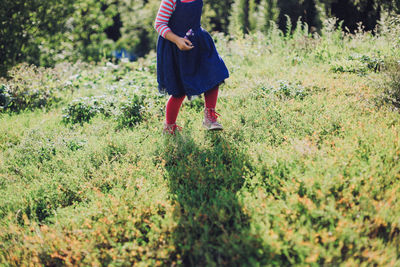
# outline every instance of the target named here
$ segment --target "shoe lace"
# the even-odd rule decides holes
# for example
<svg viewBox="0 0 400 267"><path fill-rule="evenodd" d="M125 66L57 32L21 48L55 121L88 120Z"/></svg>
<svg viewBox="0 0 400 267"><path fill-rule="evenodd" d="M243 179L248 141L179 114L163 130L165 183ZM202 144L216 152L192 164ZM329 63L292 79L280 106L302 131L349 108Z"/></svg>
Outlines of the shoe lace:
<svg viewBox="0 0 400 267"><path fill-rule="evenodd" d="M216 122L218 117L218 116L222 116L220 114L216 112L214 108L207 108L207 118L212 122Z"/></svg>

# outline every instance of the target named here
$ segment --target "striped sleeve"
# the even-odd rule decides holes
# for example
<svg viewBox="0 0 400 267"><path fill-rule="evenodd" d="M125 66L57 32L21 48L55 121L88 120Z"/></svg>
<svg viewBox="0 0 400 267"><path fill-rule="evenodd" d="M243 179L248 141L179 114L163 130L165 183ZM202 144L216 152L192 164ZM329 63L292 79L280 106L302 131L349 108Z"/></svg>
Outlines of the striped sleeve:
<svg viewBox="0 0 400 267"><path fill-rule="evenodd" d="M168 27L168 23L171 16L176 6L176 0L162 0L161 4L156 17L154 27L155 29L159 34L160 35L165 38L166 33L172 30Z"/></svg>

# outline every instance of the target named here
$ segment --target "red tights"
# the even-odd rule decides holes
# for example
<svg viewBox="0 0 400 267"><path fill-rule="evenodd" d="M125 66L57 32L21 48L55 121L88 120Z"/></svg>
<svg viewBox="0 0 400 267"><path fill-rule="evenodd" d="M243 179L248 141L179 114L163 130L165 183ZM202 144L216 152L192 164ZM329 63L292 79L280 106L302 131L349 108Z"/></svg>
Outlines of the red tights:
<svg viewBox="0 0 400 267"><path fill-rule="evenodd" d="M182 103L185 97L185 95L180 97L175 97L171 95L167 103L166 108L166 120L167 124L173 124L175 123ZM205 107L208 108L213 108L215 109L217 101L218 95L218 91L219 87L217 85L216 87L204 93L205 101Z"/></svg>

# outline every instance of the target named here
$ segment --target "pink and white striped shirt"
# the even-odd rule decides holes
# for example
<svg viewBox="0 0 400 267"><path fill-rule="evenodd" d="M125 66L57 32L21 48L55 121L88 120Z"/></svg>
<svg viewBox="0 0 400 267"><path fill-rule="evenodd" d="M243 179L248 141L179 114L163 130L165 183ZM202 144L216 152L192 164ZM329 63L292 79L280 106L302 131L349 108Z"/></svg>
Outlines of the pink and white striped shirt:
<svg viewBox="0 0 400 267"><path fill-rule="evenodd" d="M175 9L177 0L162 0L157 16L155 20L154 28L159 34L160 35L165 38L165 35L172 30L168 27L168 23L171 16ZM179 0L184 3L196 1L197 0Z"/></svg>

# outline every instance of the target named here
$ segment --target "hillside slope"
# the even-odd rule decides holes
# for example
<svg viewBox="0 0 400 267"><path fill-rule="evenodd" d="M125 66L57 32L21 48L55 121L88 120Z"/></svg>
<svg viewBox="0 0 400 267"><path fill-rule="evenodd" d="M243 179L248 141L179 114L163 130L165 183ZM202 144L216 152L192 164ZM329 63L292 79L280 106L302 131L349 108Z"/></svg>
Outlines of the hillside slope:
<svg viewBox="0 0 400 267"><path fill-rule="evenodd" d="M41 84L57 96L52 104L40 109L1 113L0 119L0 263L13 266L32 265L130 266L132 262L139 266L185 265L212 266L360 265L394 266L399 264L400 203L397 197L400 192L400 114L386 100L384 93L389 77L385 67L392 58L399 58L400 50L389 34L374 37L366 33L345 37L338 31L325 32L324 38L311 38L300 30L288 38L274 30L269 36L253 35L229 41L223 35L213 34L217 47L232 76L221 87L217 108L225 130L221 132L206 132L201 128L203 99L185 100L177 120L184 130L174 138L161 135L166 98L156 94L155 54L133 63L89 65L80 63L62 65L48 73L40 68L27 79L30 66L18 72L30 87ZM9 88L17 88L10 81Z"/></svg>

